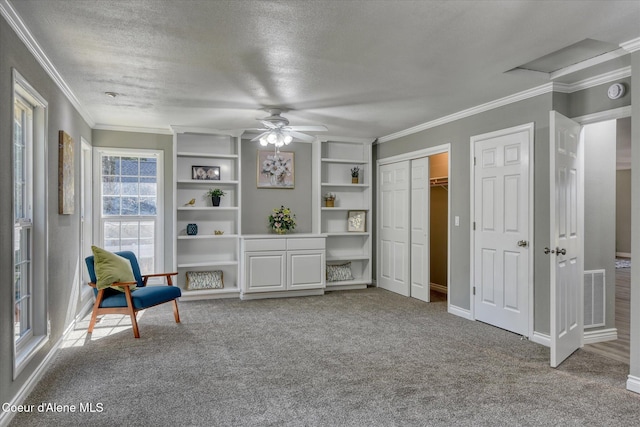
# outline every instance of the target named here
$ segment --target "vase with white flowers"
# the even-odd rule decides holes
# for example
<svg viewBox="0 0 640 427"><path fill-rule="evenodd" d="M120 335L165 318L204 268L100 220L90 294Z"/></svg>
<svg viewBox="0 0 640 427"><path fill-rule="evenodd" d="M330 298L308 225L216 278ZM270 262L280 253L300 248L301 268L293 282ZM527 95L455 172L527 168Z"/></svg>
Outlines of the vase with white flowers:
<svg viewBox="0 0 640 427"><path fill-rule="evenodd" d="M272 230L278 234L284 234L295 229L296 225L295 218L295 214L292 213L290 209L283 206L279 208L274 208L271 215L269 217L269 223Z"/></svg>

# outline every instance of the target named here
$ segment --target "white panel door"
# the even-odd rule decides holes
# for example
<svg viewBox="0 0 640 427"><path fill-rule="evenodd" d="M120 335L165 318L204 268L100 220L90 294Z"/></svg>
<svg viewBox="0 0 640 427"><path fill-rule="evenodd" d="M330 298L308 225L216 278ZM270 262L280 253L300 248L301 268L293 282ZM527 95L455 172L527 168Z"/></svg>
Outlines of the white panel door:
<svg viewBox="0 0 640 427"><path fill-rule="evenodd" d="M385 289L407 296L410 294L409 281L409 262L408 258L409 250L409 193L410 189L409 174L409 160L395 163L379 166L379 193L380 197L378 225L379 247L378 286Z"/></svg>
<svg viewBox="0 0 640 427"><path fill-rule="evenodd" d="M429 157L411 160L411 245L410 252L411 256L410 271L410 296L429 303L430 297L430 281L429 226L429 198L430 194L429 179Z"/></svg>
<svg viewBox="0 0 640 427"><path fill-rule="evenodd" d="M476 230L474 236L474 306L476 319L525 336L529 335L529 296L530 284L529 273L530 207L529 186L530 158L529 153L533 130L533 124L473 137L475 162L474 173L474 210Z"/></svg>
<svg viewBox="0 0 640 427"><path fill-rule="evenodd" d="M545 248L545 252L550 255L551 285L550 294L551 366L556 367L576 350L583 345L583 272L582 221L583 209L582 186L582 159L580 143L580 125L556 112L551 110L550 120L550 212L551 248Z"/></svg>

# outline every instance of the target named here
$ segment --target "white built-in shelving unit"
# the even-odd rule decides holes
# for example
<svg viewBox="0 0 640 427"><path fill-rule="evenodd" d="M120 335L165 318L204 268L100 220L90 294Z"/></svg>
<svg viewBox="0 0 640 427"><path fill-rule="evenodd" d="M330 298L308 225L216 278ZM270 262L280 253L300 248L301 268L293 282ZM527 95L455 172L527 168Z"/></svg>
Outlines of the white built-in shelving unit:
<svg viewBox="0 0 640 427"><path fill-rule="evenodd" d="M241 161L240 134L214 130L173 127L174 135L174 204L175 208L174 229L174 262L178 276L177 283L183 289L182 300L209 298L239 297L240 289L239 281L241 213ZM220 289L186 290L186 271L211 271L220 269L223 273L224 288ZM192 166L220 166L220 180L201 180L193 179ZM214 207L210 198L205 195L210 188L219 188L227 194L221 198L220 206ZM186 230L188 224L196 224L198 228L198 235L187 235ZM191 199L195 199L195 204L187 205ZM214 234L215 230L223 231L221 235Z"/></svg>
<svg viewBox="0 0 640 427"><path fill-rule="evenodd" d="M315 143L314 152L318 164L317 191L318 220L313 223L317 232L326 235L326 264L343 264L350 263L353 280L326 283L326 288L331 290L364 288L372 282L371 262L372 238L371 230L373 226L372 219L372 146L373 140L367 139L339 137L325 137ZM348 213L353 210L366 211L366 227L364 232L348 231L347 223ZM327 192L336 195L333 207L326 207L323 197ZM360 168L359 180L357 184L352 183L351 168L356 166Z"/></svg>

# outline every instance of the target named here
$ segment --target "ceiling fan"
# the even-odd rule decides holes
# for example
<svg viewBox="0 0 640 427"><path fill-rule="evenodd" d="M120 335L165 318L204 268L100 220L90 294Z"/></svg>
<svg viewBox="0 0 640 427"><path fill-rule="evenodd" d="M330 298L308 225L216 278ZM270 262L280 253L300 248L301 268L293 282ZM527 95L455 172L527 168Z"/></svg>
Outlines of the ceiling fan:
<svg viewBox="0 0 640 427"><path fill-rule="evenodd" d="M281 116L282 110L273 108L268 110L270 116L259 120L265 128L254 129L263 132L250 141L259 140L262 147L272 143L277 149L292 142L294 138L306 142L313 142L315 137L301 132L310 132L325 131L329 130L324 125L308 126L289 126L289 120Z"/></svg>

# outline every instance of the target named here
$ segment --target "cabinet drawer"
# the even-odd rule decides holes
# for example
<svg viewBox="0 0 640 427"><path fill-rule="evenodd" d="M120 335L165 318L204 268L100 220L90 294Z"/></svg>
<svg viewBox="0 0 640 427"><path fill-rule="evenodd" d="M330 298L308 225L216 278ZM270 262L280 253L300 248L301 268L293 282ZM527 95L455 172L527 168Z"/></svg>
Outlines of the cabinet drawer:
<svg viewBox="0 0 640 427"><path fill-rule="evenodd" d="M257 239L245 240L244 247L244 251L254 251L277 250L286 250L286 243L285 239L281 238L275 238L273 239Z"/></svg>
<svg viewBox="0 0 640 427"><path fill-rule="evenodd" d="M298 250L321 249L325 249L325 238L287 238L287 250Z"/></svg>

